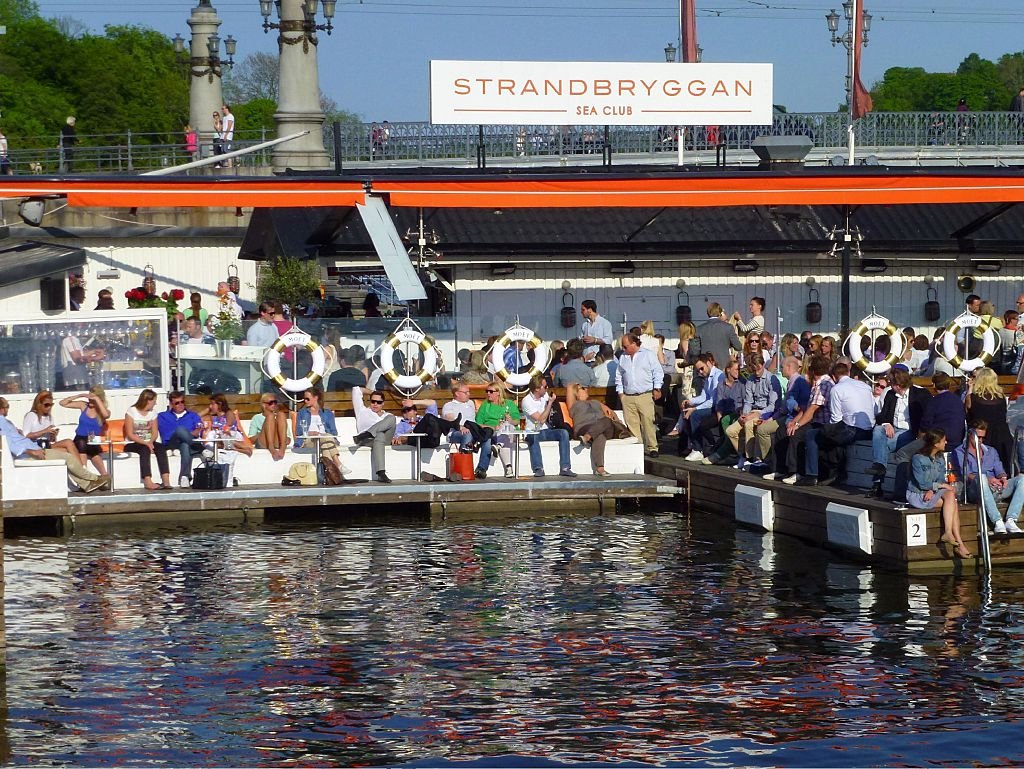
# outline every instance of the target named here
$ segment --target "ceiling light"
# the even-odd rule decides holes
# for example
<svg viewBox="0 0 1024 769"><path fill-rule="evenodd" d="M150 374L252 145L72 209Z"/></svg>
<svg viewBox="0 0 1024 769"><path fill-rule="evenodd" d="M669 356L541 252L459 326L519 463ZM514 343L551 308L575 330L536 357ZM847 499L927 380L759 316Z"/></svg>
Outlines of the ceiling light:
<svg viewBox="0 0 1024 769"><path fill-rule="evenodd" d="M972 264L972 270L979 272L998 272L1001 268L1002 264L998 261L974 261Z"/></svg>
<svg viewBox="0 0 1024 769"><path fill-rule="evenodd" d="M735 260L732 265L734 272L755 272L759 267L759 263L755 260Z"/></svg>
<svg viewBox="0 0 1024 769"><path fill-rule="evenodd" d="M887 263L881 259L862 259L861 264L861 271L864 273L875 274L884 273L888 267Z"/></svg>
<svg viewBox="0 0 1024 769"><path fill-rule="evenodd" d="M517 268L515 264L496 264L491 266L491 274L494 276L506 276L514 274Z"/></svg>
<svg viewBox="0 0 1024 769"><path fill-rule="evenodd" d="M621 262L617 262L609 264L609 272L614 275L626 275L634 273L635 269L635 264L631 261L625 261Z"/></svg>

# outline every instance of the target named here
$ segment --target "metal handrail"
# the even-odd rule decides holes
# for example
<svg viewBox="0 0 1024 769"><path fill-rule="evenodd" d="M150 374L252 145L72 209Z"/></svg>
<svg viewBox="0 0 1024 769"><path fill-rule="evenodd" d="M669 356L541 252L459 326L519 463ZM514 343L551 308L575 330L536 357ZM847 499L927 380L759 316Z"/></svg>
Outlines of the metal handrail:
<svg viewBox="0 0 1024 769"><path fill-rule="evenodd" d="M978 468L977 478L978 486L978 500L977 511L980 546L982 561L986 572L991 572L991 555L985 504L985 494L982 484L987 482L981 468L981 445L977 434L972 431L971 436L974 442L975 457ZM966 454L964 471L966 476Z"/></svg>
<svg viewBox="0 0 1024 769"><path fill-rule="evenodd" d="M814 151L840 153L846 144L846 113L775 113L772 123L760 126L692 126L677 134L674 126L610 126L606 135L601 126L558 125L435 125L424 122L389 122L387 142L374 144L372 123L327 123L324 127L324 145L333 156L337 146L342 164L426 163L463 165L475 163L480 140L486 158L517 162L536 160L564 160L571 157L598 162L607 146L616 154L661 159L676 155L681 134L684 152L714 152L720 143L731 150L749 150L754 139L763 135L798 135L810 138ZM883 149L908 151L908 159L928 150L957 162L961 152L1024 157L1024 112L871 112L854 122L857 145L864 155ZM122 134L77 134L73 171L110 173L150 170L188 160L183 138L175 134L127 131ZM35 163L46 173L57 170L60 157L56 135L18 137L7 136L15 172L28 174ZM236 148L272 139L274 131L238 129L233 140ZM270 151L247 160L249 166L270 166ZM202 157L212 153L211 140L204 135L199 149Z"/></svg>

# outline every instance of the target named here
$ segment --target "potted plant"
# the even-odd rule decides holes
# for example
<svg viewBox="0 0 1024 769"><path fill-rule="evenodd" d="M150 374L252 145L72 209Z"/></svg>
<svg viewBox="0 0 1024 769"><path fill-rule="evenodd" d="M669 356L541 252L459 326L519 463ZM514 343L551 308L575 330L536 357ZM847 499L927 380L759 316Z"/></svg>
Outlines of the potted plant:
<svg viewBox="0 0 1024 769"><path fill-rule="evenodd" d="M212 332L214 336L217 356L223 358L229 358L233 343L242 336L243 328L241 323L233 313L227 310L222 310L214 319L212 326Z"/></svg>

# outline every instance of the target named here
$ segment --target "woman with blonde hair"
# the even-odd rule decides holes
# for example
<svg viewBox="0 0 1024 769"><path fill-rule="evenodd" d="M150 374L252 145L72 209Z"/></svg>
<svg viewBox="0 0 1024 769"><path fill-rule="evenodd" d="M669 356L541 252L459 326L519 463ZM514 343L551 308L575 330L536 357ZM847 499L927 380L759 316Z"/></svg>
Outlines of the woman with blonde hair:
<svg viewBox="0 0 1024 769"><path fill-rule="evenodd" d="M659 346L656 336L656 330L653 320L644 320L640 327L640 344L641 348L647 349L657 354Z"/></svg>
<svg viewBox="0 0 1024 769"><path fill-rule="evenodd" d="M514 431L518 429L521 416L516 402L508 398L503 384L499 379L487 384L486 391L486 399L477 410L475 423L490 430L490 436L481 442L479 459L475 474L478 479L487 478L487 469L490 463L492 443L496 447L505 471L505 478L514 477L511 451L515 450L515 438Z"/></svg>
<svg viewBox="0 0 1024 769"><path fill-rule="evenodd" d="M964 404L967 411L967 421L984 420L988 426L986 443L996 451L1005 469L1013 468L1014 441L1007 422L1007 402L994 370L988 367L983 367L974 371L974 376L968 380L967 393Z"/></svg>
<svg viewBox="0 0 1024 769"><path fill-rule="evenodd" d="M101 474L107 473L103 457L103 444L98 440L106 431L106 423L110 416L103 386L95 385L88 392L66 397L59 403L62 407L80 409L80 414L74 437L74 443L84 465L88 458Z"/></svg>
<svg viewBox="0 0 1024 769"><path fill-rule="evenodd" d="M676 352L677 364L676 368L679 373L679 381L680 389L679 394L680 402L690 398L694 395L693 380L694 369L692 363L701 352L700 343L695 325L691 322L683 322L678 325L678 336L679 340Z"/></svg>

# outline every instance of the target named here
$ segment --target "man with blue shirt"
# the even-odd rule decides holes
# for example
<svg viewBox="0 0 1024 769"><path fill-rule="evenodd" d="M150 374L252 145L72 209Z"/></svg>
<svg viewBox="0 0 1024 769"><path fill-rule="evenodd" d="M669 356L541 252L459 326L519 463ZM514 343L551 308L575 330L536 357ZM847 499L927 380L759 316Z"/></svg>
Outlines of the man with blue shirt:
<svg viewBox="0 0 1024 769"><path fill-rule="evenodd" d="M713 356L708 353L701 353L694 365L695 372L704 379L704 383L701 392L692 398L683 402L679 419L676 426L679 433L679 440L677 454L689 461L698 461L703 458L703 454L699 449L695 448L687 454L686 451L701 422L711 413L714 403L715 392L725 373L716 366Z"/></svg>
<svg viewBox="0 0 1024 769"><path fill-rule="evenodd" d="M40 460L60 460L66 464L68 473L77 486L86 494L109 487L111 477L107 474L97 475L86 469L75 455L56 449L42 449L39 444L24 436L8 418L9 402L0 396L0 434L7 449L15 460L29 458Z"/></svg>
<svg viewBox="0 0 1024 769"><path fill-rule="evenodd" d="M169 393L169 408L157 415L157 425L161 440L168 450L179 449L180 459L179 487L190 487L192 474L192 457L202 453L203 448L199 439L203 430L203 421L197 413L186 408L184 392L176 390Z"/></svg>
<svg viewBox="0 0 1024 769"><path fill-rule="evenodd" d="M623 336L620 342L622 351L616 371L615 385L622 405L624 420L633 436L644 441L646 456L658 457L658 449L655 419L655 401L661 398L661 385L664 380L664 372L654 352L640 347L639 335L630 333Z"/></svg>
<svg viewBox="0 0 1024 769"><path fill-rule="evenodd" d="M581 312L585 320L582 325L580 339L588 346L584 349L583 360L589 363L594 359L598 352L602 343L611 345L613 333L611 322L597 313L597 305L595 301L590 299L582 301Z"/></svg>

